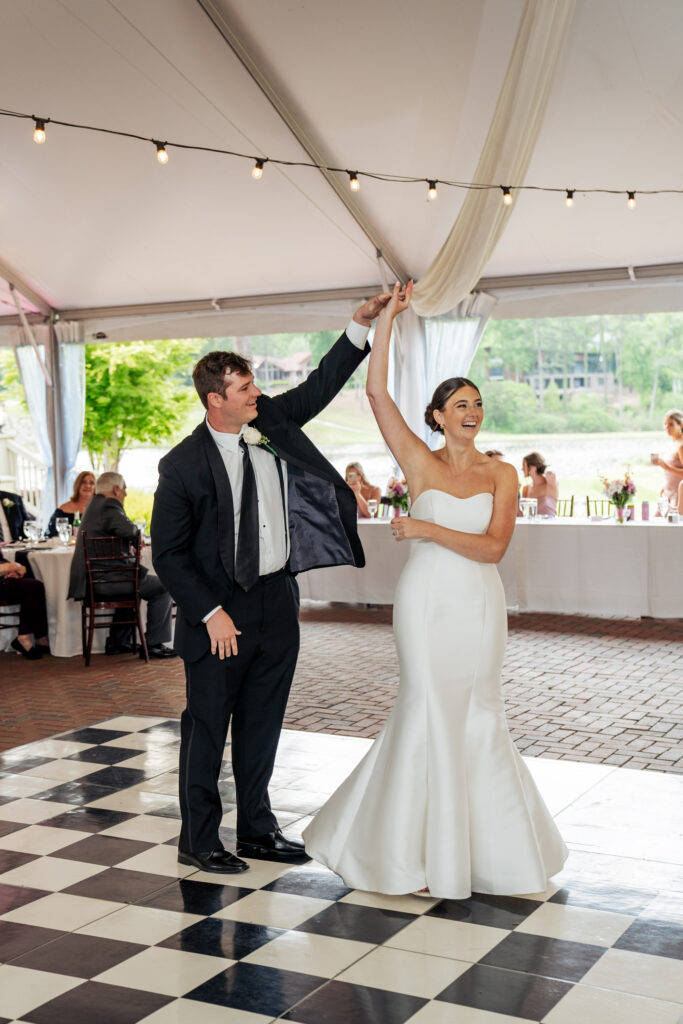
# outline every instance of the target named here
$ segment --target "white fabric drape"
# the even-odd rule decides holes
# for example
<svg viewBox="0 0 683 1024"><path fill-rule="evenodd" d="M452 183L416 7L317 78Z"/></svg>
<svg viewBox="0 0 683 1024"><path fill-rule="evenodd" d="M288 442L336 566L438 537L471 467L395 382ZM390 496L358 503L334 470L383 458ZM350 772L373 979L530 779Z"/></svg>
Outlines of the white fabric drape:
<svg viewBox="0 0 683 1024"><path fill-rule="evenodd" d="M21 345L14 350L24 390L36 441L47 470L46 478L41 497L41 505L37 515L39 519L45 526L54 508L54 474L53 459L48 426L48 415L45 379L35 351L31 345ZM45 345L38 345L42 361L46 360Z"/></svg>
<svg viewBox="0 0 683 1024"><path fill-rule="evenodd" d="M522 183L537 140L575 6L575 0L527 0L500 95L474 177L475 182L514 186ZM516 194L512 192L513 202L508 207L502 203L502 193L496 188L491 190L469 190L449 236L436 258L415 289L413 304L416 312L423 316L438 315L452 310L475 286L491 256L514 207Z"/></svg>
<svg viewBox="0 0 683 1024"><path fill-rule="evenodd" d="M58 323L55 328L59 344L59 362L60 398L62 417L62 448L63 466L58 483L59 500L64 501L69 497L72 485L76 475L75 466L82 442L85 412L85 348L82 324L73 322Z"/></svg>

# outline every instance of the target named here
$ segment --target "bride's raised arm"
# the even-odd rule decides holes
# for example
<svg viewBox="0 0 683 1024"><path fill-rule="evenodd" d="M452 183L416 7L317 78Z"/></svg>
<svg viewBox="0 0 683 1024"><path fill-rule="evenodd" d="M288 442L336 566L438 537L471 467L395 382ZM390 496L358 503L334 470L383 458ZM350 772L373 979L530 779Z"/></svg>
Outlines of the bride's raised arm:
<svg viewBox="0 0 683 1024"><path fill-rule="evenodd" d="M371 407L385 442L407 477L430 451L428 447L409 427L389 394L387 385L390 339L394 319L410 305L413 285L411 280L405 288L395 284L391 299L378 316L369 362L366 391Z"/></svg>

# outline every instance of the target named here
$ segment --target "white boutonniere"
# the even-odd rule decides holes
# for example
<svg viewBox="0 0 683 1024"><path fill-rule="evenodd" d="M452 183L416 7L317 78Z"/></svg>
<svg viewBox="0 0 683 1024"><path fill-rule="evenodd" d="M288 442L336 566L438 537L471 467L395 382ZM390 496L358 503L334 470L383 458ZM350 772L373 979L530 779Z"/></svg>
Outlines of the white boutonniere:
<svg viewBox="0 0 683 1024"><path fill-rule="evenodd" d="M243 431L242 436L246 444L264 447L268 449L273 454L277 454L271 446L270 448L269 439L256 428L251 426L246 426Z"/></svg>
<svg viewBox="0 0 683 1024"><path fill-rule="evenodd" d="M3 500L2 498L2 503L3 507L8 509L14 507L16 503L12 500L8 498L4 498Z"/></svg>

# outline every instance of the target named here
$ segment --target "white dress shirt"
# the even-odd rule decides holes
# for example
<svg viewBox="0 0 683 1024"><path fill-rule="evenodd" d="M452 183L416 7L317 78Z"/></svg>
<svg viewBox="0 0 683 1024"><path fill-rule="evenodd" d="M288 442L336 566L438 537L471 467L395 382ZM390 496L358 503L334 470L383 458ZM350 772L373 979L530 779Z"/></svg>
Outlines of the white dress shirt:
<svg viewBox="0 0 683 1024"><path fill-rule="evenodd" d="M284 568L289 554L289 535L287 509L287 465L280 459L284 486L284 505L275 455L259 445L249 445L249 452L256 479L259 519L259 575L266 575ZM243 475L243 456L239 444L245 425L237 434L221 432L212 427L207 418L206 425L219 450L228 475L233 499L235 552L238 547ZM359 349L363 347L370 329L352 320L346 329L347 338ZM221 606L217 606L203 618L205 623Z"/></svg>
<svg viewBox="0 0 683 1024"><path fill-rule="evenodd" d="M280 462L283 476L285 500L284 506L276 460L273 454L259 445L249 445L249 452L256 480L259 520L259 575L265 575L282 569L286 563L289 552L289 540L285 510L287 498L287 463ZM243 454L239 445L244 429L244 425L238 434L220 432L214 429L207 419L207 427L219 450L228 475L233 499L235 552L238 546L243 480Z"/></svg>

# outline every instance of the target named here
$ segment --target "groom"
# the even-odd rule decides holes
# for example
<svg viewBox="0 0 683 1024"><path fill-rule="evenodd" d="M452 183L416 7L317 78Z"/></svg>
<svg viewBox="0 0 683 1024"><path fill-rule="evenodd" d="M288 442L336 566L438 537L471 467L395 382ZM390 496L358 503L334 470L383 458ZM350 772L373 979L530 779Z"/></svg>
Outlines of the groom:
<svg viewBox="0 0 683 1024"><path fill-rule="evenodd" d="M180 771L179 784L182 822L177 860L205 871L234 873L248 869L246 862L224 849L218 835L223 811L218 786L228 727L232 720L232 760L237 802L237 853L250 858L298 862L306 859L303 844L283 837L269 803L268 788L299 647L298 588L293 575L312 568L344 564L365 565L356 529L356 497L301 429L333 399L369 351L366 340L370 324L391 296L381 294L361 305L344 333L304 383L283 394L268 398L256 387L249 362L234 353L212 352L201 359L192 372L196 390L207 412L204 422L161 460L151 528L154 568L178 607L174 646L185 661L187 703L181 719Z"/></svg>

